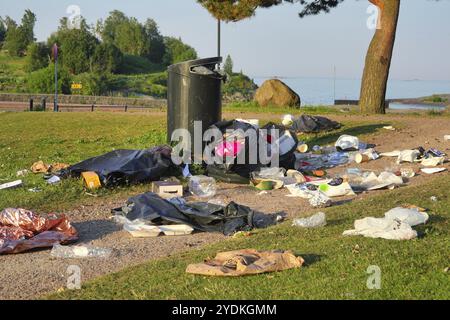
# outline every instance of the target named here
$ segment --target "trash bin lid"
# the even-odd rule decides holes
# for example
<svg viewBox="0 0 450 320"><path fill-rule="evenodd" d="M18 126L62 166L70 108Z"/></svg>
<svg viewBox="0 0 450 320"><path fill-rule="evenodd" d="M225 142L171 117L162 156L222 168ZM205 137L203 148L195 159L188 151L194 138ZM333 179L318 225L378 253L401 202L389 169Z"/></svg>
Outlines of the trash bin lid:
<svg viewBox="0 0 450 320"><path fill-rule="evenodd" d="M168 72L175 73L186 76L189 76L190 72L193 67L204 66L209 66L218 64L222 62L222 57L214 57L210 58L207 58L187 61L175 64L168 67Z"/></svg>

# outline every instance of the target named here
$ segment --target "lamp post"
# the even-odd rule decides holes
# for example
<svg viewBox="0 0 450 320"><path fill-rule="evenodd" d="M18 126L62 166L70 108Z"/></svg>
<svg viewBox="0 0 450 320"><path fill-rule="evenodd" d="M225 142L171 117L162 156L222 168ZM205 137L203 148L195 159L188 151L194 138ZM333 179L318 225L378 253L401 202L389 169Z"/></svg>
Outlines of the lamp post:
<svg viewBox="0 0 450 320"><path fill-rule="evenodd" d="M58 104L58 63L58 47L56 43L53 46L53 55L55 63L55 88L54 107L54 112L58 112L59 111Z"/></svg>
<svg viewBox="0 0 450 320"><path fill-rule="evenodd" d="M217 46L218 52L217 56L220 57L221 55L221 20L219 19L216 21L218 22L217 37L217 42L218 40Z"/></svg>

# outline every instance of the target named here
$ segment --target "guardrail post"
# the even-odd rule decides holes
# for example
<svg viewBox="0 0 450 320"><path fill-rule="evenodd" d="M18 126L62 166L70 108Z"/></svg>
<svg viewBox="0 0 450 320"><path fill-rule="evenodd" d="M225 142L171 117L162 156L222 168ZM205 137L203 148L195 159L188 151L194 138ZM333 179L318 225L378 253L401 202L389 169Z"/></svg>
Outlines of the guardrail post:
<svg viewBox="0 0 450 320"><path fill-rule="evenodd" d="M127 104L126 106L125 104L125 112L127 112L128 108Z"/></svg>
<svg viewBox="0 0 450 320"><path fill-rule="evenodd" d="M46 98L42 98L42 108L45 113L46 110Z"/></svg>
<svg viewBox="0 0 450 320"><path fill-rule="evenodd" d="M29 111L33 111L34 101L32 98L30 98L29 103Z"/></svg>
<svg viewBox="0 0 450 320"><path fill-rule="evenodd" d="M94 112L94 104L92 104L91 107L91 112Z"/></svg>

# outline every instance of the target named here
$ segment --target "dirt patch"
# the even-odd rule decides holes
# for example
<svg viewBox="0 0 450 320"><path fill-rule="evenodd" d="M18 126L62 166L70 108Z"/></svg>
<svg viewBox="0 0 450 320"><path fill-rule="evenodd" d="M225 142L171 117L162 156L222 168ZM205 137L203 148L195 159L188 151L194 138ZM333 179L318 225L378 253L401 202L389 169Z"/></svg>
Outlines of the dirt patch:
<svg viewBox="0 0 450 320"><path fill-rule="evenodd" d="M32 299L65 287L67 282L67 268L71 265L78 265L82 271L82 281L84 281L153 259L164 257L226 239L223 235L215 233L196 233L190 236L174 237L163 237L144 239L134 239L111 220L111 209L123 205L127 198L123 198L80 207L66 213L73 222L80 234L80 242L91 244L95 246L114 249L114 255L108 259L71 259L67 260L51 258L49 250L45 250L0 257L0 299ZM378 145L377 150L383 152L398 149L407 149L421 146L425 148L434 147L450 154L450 142L444 141L443 136L450 133L450 120L444 117L436 118L424 118L405 116L359 116L339 115L328 117L338 121L359 121L371 123L391 123L400 128L396 131L378 129L368 134L364 141ZM314 212L305 199L285 197L289 192L284 189L269 192L258 196L258 192L247 186L220 184L215 198L227 203L231 200L264 212L285 212L290 217L304 216ZM364 169L380 171L395 165L395 159L383 158L358 166ZM363 194L356 197L337 198L337 202L356 201L387 191L383 190ZM434 178L423 174L411 179L406 187L421 184ZM262 120L273 120L274 116L269 114L244 114L249 118L258 118ZM357 167L356 163L328 170L331 175L341 172L347 167ZM227 118L244 116L243 114L226 114ZM405 164L404 166L419 168L418 164ZM449 162L444 167L450 169ZM443 175L450 175L446 171Z"/></svg>

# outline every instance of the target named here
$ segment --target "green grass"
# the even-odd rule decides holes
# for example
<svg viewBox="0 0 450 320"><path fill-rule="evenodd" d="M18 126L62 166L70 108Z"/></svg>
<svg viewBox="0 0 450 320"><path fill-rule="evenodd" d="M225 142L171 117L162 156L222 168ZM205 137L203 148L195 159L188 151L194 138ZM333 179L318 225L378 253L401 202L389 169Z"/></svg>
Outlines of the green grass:
<svg viewBox="0 0 450 320"><path fill-rule="evenodd" d="M3 51L0 51L0 92L12 92L17 93L25 91L25 78L26 74L25 69L25 65L26 63L25 58L17 57L12 57L7 54Z"/></svg>
<svg viewBox="0 0 450 320"><path fill-rule="evenodd" d="M450 216L450 180L446 174L423 186L404 188L386 192L372 198L326 209L329 225L316 229L302 229L290 226L289 222L268 229L256 231L252 237L231 239L193 251L150 262L84 283L81 290L56 293L44 298L57 299L446 299L450 298L449 263L449 249L450 244L448 220ZM277 249L288 249L304 257L306 263L302 268L276 273L234 278L205 277L186 274L185 269L189 263L198 263L220 251L253 248L262 250ZM356 237L343 237L341 232L351 228L355 219L367 216L382 216L385 211L402 204L413 204L428 208L431 218L426 225L418 226L419 238L407 241L394 241ZM367 270L372 264L381 268L381 290L369 290L366 285L368 277ZM438 196L438 202L431 202L430 196Z"/></svg>
<svg viewBox="0 0 450 320"><path fill-rule="evenodd" d="M231 103L224 106L224 112L260 113L283 114L297 114L301 113L310 114L357 114L356 110L350 110L344 113L341 111L341 107L336 108L331 106L302 106L301 108L287 107L283 107L271 106L263 107L259 106L256 102L238 102L234 103Z"/></svg>

